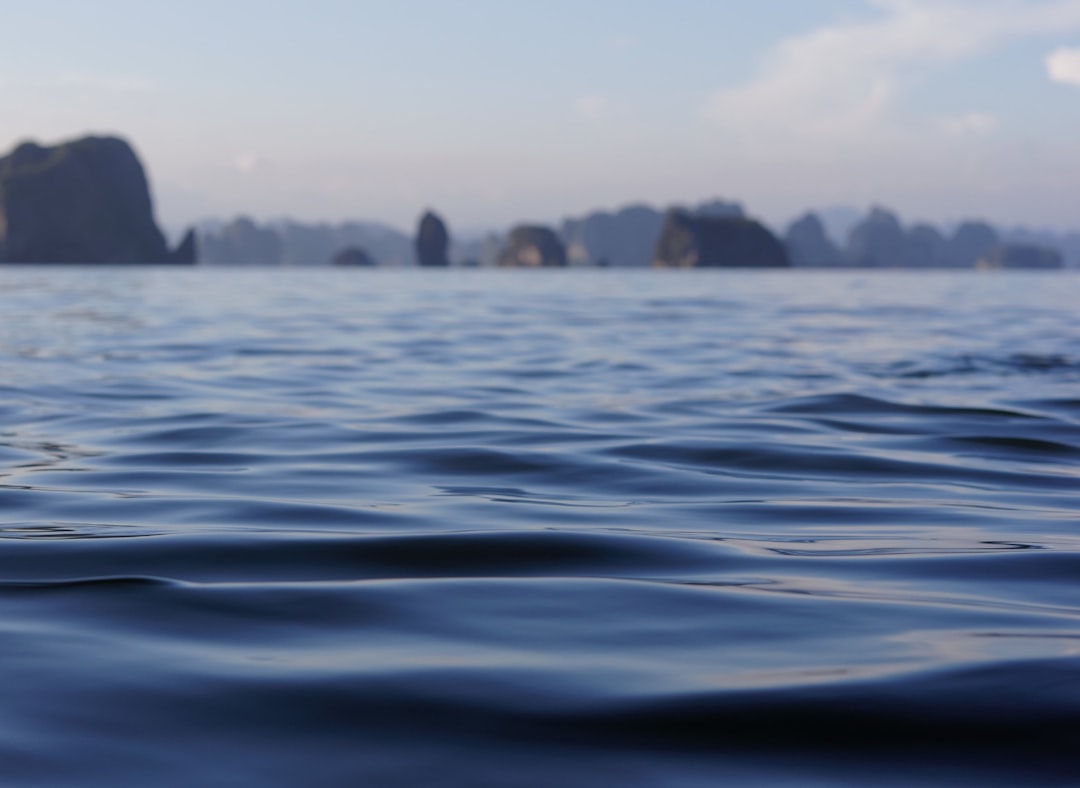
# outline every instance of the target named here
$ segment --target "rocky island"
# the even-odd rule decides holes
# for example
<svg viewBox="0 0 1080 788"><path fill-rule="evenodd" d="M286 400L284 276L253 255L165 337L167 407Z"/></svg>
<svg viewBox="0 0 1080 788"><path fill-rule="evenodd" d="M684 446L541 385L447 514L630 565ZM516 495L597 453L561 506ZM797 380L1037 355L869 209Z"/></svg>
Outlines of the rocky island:
<svg viewBox="0 0 1080 788"><path fill-rule="evenodd" d="M789 267L790 263L784 246L770 231L757 221L737 216L696 216L682 210L673 210L668 213L654 255L653 266L663 268L737 267Z"/></svg>
<svg viewBox="0 0 1080 788"><path fill-rule="evenodd" d="M204 263L212 265L394 267L500 266L511 267L632 267L685 268L774 267L866 269L1049 270L1080 266L1080 233L1064 235L1019 229L1004 230L974 219L940 228L924 222L907 225L891 210L874 206L860 221L854 211L851 224L825 223L816 213L807 213L791 224L781 238L745 212L741 203L718 199L688 207L677 205L665 210L641 203L564 220L559 228L526 222L508 231L453 239L442 217L430 210L423 212L413 237L380 222L303 223L288 219L260 223L244 215L227 222L207 221L171 250L155 220L150 185L133 147L120 137L90 136L51 146L25 141L0 160L0 263Z"/></svg>
<svg viewBox="0 0 1080 788"><path fill-rule="evenodd" d="M361 247L351 246L342 250L335 254L331 261L334 266L372 267L378 265L366 250Z"/></svg>
<svg viewBox="0 0 1080 788"><path fill-rule="evenodd" d="M564 267L568 264L566 250L562 241L553 229L544 226L530 225L522 225L511 230L498 260L498 265L504 267Z"/></svg>
<svg viewBox="0 0 1080 788"><path fill-rule="evenodd" d="M130 145L117 137L88 137L49 147L26 141L0 160L0 263L194 263L196 259L195 234L190 230L176 250L170 250L154 218L149 185L142 166Z"/></svg>
<svg viewBox="0 0 1080 788"><path fill-rule="evenodd" d="M450 238L447 228L444 222L438 215L431 211L426 211L420 219L415 240L416 258L418 265L425 267L449 267L448 249Z"/></svg>

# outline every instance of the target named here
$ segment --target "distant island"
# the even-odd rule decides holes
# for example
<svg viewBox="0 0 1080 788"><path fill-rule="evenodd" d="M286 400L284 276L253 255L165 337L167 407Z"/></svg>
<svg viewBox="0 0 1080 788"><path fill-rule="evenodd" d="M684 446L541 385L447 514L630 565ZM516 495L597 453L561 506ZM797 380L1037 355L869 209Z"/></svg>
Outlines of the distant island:
<svg viewBox="0 0 1080 788"><path fill-rule="evenodd" d="M177 248L170 251L153 215L149 185L142 166L129 143L114 137L88 137L49 147L26 141L0 160L0 263L175 263L190 264L196 262L195 233L190 230Z"/></svg>
<svg viewBox="0 0 1080 788"><path fill-rule="evenodd" d="M1055 270L1067 267L1063 250L1035 234L1005 233L982 221L965 221L948 233L925 223L905 226L894 212L876 206L854 226L843 244L831 239L820 216L812 211L792 223L781 237L747 215L737 203L715 201L687 208L679 205L663 211L640 203L612 213L600 212L564 221L560 227L525 224L475 240L456 240L449 236L447 265L474 267L600 267L604 268L769 267L836 269L994 270L999 269ZM361 249L377 266L402 267L423 264L416 251L424 230L419 226L414 237L386 225L368 222L314 225L287 221L258 224L248 217L202 227L199 235L203 263L214 265L264 265L297 267L328 264L343 249ZM1073 259L1080 264L1080 238L1070 238Z"/></svg>
<svg viewBox="0 0 1080 788"><path fill-rule="evenodd" d="M208 264L213 265L392 267L498 267L724 268L983 269L1055 270L1080 263L1080 235L1057 239L1034 233L1014 232L1009 235L982 221L964 221L949 231L927 224L904 225L895 212L875 206L841 239L831 238L820 215L809 211L779 235L746 213L740 203L722 200L663 209L641 204L564 220L558 227L526 223L480 239L455 240L442 217L430 209L423 212L413 237L381 223L306 224L287 220L260 224L247 216L190 229L176 248L170 250L154 218L149 182L132 146L120 137L87 137L48 147L25 141L0 160L0 263Z"/></svg>

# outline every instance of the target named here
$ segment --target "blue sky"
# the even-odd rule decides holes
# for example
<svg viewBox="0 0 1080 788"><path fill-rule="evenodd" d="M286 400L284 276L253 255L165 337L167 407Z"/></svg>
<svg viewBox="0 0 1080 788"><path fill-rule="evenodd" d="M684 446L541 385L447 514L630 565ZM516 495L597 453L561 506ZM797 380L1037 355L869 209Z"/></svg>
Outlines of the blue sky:
<svg viewBox="0 0 1080 788"><path fill-rule="evenodd" d="M50 142L90 132L121 133L135 143L150 171L162 221L173 227L207 217L369 218L409 227L424 206L436 207L458 228L498 226L519 220L552 221L569 214L638 201L662 204L720 197L741 199L754 214L779 224L809 206L889 204L910 218L943 221L978 216L1009 224L1080 227L1080 0L756 0L753 4L723 0L216 0L37 0L33 3L0 1L6 41L0 52L0 147L28 138Z"/></svg>

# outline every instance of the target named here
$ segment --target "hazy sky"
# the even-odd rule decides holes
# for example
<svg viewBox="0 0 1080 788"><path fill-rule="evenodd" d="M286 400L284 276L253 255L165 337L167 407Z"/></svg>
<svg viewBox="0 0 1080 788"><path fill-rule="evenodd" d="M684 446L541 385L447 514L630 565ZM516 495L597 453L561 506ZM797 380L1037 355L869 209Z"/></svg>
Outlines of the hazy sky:
<svg viewBox="0 0 1080 788"><path fill-rule="evenodd" d="M0 0L0 147L28 138L51 142L89 132L122 133L134 142L150 171L161 220L172 226L207 217L291 215L303 219L369 218L411 227L422 207L434 206L457 227L498 226L517 220L547 221L591 208L640 201L662 203L738 197L757 215L777 223L812 205L888 203L909 218L946 220L972 216L1050 226L1080 226L1080 0L304 0Z"/></svg>

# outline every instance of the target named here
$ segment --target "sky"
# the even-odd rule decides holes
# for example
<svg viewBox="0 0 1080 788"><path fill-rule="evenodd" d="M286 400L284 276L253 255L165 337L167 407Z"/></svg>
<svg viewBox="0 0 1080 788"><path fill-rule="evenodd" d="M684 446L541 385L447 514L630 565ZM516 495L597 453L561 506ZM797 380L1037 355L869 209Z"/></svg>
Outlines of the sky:
<svg viewBox="0 0 1080 788"><path fill-rule="evenodd" d="M91 133L119 134L132 141L149 171L160 221L172 230L203 219L294 217L304 221L378 220L408 229L428 206L444 214L453 229L499 228L518 221L545 222L637 201L661 205L737 198L754 215L778 226L811 207L888 205L908 219L944 222L980 217L1005 225L1080 229L1080 0L465 0L33 0L0 0L5 41L0 50L0 149L30 138L47 144Z"/></svg>

